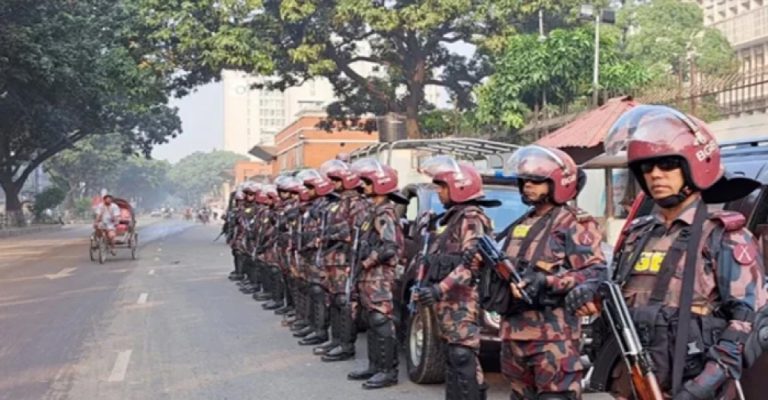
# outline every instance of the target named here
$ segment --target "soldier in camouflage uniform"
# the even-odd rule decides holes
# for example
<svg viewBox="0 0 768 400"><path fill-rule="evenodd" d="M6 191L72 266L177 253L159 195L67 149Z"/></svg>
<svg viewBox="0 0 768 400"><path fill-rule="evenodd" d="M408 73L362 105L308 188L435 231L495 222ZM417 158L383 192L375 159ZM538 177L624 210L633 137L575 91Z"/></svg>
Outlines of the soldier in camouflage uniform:
<svg viewBox="0 0 768 400"><path fill-rule="evenodd" d="M276 247L279 235L278 233L280 229L279 223L281 208L280 199L275 185L263 185L257 200L265 205L265 211L262 216L259 223L261 231L260 234L261 238L259 243L260 259L264 266L264 277L268 289L267 292L271 294L270 300L262 305L262 308L266 310L275 310L282 307L284 303L284 284L280 267L282 250Z"/></svg>
<svg viewBox="0 0 768 400"><path fill-rule="evenodd" d="M313 200L309 209L305 215L302 237L303 250L302 254L308 285L308 292L311 304L311 325L312 331L306 335L299 341L299 345L317 345L328 341L329 309L328 292L326 286L326 272L322 262L321 244L327 225L328 211L337 198L333 193L334 186L327 178L314 169L301 171L297 176L304 184ZM297 335L305 332L300 330Z"/></svg>
<svg viewBox="0 0 768 400"><path fill-rule="evenodd" d="M516 175L523 202L533 207L504 231L508 232L502 247L523 278L520 284L510 286L515 299L523 298L523 291L530 300L529 304L517 299L503 316L500 335L502 340L502 372L511 384L511 399L580 399L583 368L580 358L580 342L581 332L579 318L564 309L564 298L576 285L589 280L596 282L607 280L605 259L600 247L602 235L594 218L581 210L566 204L577 196L586 179L569 155L559 150L532 145L517 150L507 162L506 168Z"/></svg>
<svg viewBox="0 0 768 400"><path fill-rule="evenodd" d="M726 211L708 212L702 198L720 202L736 200L752 189L743 190L743 183L725 178L718 144L706 125L671 108L659 106L639 106L626 113L612 128L606 141L606 150L613 153L626 148L630 169L646 195L652 197L658 208L652 215L633 221L627 231L612 278L620 284L642 343L651 355L658 380L665 397L677 400L723 398L736 398L730 384L741 377L744 345L751 330L756 311L765 304L764 273L759 250L740 213ZM580 286L569 295L568 306L580 315L590 315L598 312L596 286L588 282ZM625 370L620 366L615 369L612 391L620 398L630 398L633 392ZM677 332L687 336L678 344Z"/></svg>
<svg viewBox="0 0 768 400"><path fill-rule="evenodd" d="M421 166L421 172L429 176L438 188L438 196L447 210L438 223L437 235L430 245L428 254L423 261L428 269L426 286L414 291L413 296L421 305L430 306L434 304L442 338L446 342L447 362L445 377L447 400L476 400L485 399L486 386L478 357L480 346L480 310L477 286L480 270L480 264L475 243L478 238L493 233L491 223L481 207L484 196L482 177L472 165L458 164L452 157L438 156L427 160Z"/></svg>
<svg viewBox="0 0 768 400"><path fill-rule="evenodd" d="M260 184L250 181L243 182L242 190L245 196L242 207L236 217L236 226L234 240L237 253L238 251L242 271L246 278L238 283L244 293L249 294L260 289L262 283L258 277L255 262L253 258L253 230L255 219L260 211L260 207L256 202L256 197L260 188Z"/></svg>
<svg viewBox="0 0 768 400"><path fill-rule="evenodd" d="M300 183L297 179L287 176L280 176L275 179L277 191L279 198L279 206L276 212L276 234L274 251L277 253L278 264L282 280L285 302L284 306L275 310L275 314L280 315L291 315L295 313L294 292L294 283L292 282L291 267L293 260L293 254L290 250L291 246L291 235L294 228L292 224L297 214L298 200L298 193L295 195L289 190L292 184L295 188Z"/></svg>
<svg viewBox="0 0 768 400"><path fill-rule="evenodd" d="M240 185L239 184L235 191L232 192L228 208L223 218L225 222L222 228L222 232L226 233L226 241L228 246L230 246L232 253L234 265L234 270L230 273L228 277L230 280L238 282L244 278L242 267L237 249L237 245L234 239L235 237L237 225L236 221L236 217L239 213L246 195L242 192Z"/></svg>
<svg viewBox="0 0 768 400"><path fill-rule="evenodd" d="M250 215L248 221L248 230L246 238L246 247L248 256L245 263L245 273L247 277L240 290L242 293L255 296L254 298L262 296L261 290L268 291L269 285L263 272L264 268L262 259L262 255L259 249L260 243L263 237L264 227L260 223L268 212L268 208L266 197L262 192L262 185L250 182L246 182L245 187L252 187L254 191L253 200L250 204Z"/></svg>
<svg viewBox="0 0 768 400"><path fill-rule="evenodd" d="M368 351L369 365L366 369L349 373L348 380L367 380L361 385L367 389L382 388L396 384L398 379L397 364L398 347L393 316L393 288L396 268L403 254L404 238L392 201L398 190L397 174L395 170L372 159L362 159L352 163L351 170L360 177L364 194L372 200L373 210L361 226L359 257L359 265L355 267L355 281L358 300L353 305L353 315L361 313L368 326Z"/></svg>
<svg viewBox="0 0 768 400"><path fill-rule="evenodd" d="M359 176L352 172L348 164L343 161L336 159L325 162L320 169L333 183L340 199L330 207L327 233L323 239L323 246L326 250L324 258L327 275L327 286L330 296L331 341L315 349L315 354L323 356L322 360L328 362L346 360L355 356L356 327L353 319L350 305L347 301L346 289L349 276L352 248L355 237L359 238L359 229L368 213L369 205L358 189L360 182Z"/></svg>
<svg viewBox="0 0 768 400"><path fill-rule="evenodd" d="M309 194L302 181L295 177L279 182L284 191L289 192L292 200L291 206L285 209L285 223L287 227L287 234L282 238L287 245L286 252L288 256L288 284L294 304L295 312L295 319L289 320L291 331L297 334L301 331L302 337L312 332L309 319L311 306L307 294L308 286L300 252L302 245L301 235L303 231L304 217L310 205Z"/></svg>

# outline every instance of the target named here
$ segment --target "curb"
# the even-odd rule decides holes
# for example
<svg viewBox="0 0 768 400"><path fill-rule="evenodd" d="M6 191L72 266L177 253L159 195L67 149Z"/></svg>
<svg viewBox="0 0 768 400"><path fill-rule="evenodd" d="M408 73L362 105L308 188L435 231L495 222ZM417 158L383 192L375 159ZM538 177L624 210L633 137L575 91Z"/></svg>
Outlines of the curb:
<svg viewBox="0 0 768 400"><path fill-rule="evenodd" d="M52 232L61 230L63 226L61 225L45 225L43 226L35 226L22 228L18 228L0 229L0 239L21 236L26 234L37 233Z"/></svg>

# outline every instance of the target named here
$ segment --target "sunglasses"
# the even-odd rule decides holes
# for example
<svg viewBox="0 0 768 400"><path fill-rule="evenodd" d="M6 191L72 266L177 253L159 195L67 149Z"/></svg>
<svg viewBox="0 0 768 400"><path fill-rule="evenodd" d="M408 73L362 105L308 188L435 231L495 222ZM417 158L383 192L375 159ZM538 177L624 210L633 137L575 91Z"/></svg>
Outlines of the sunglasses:
<svg viewBox="0 0 768 400"><path fill-rule="evenodd" d="M534 184L541 184L546 182L548 178L536 176L527 176L525 177L520 177L519 179L522 184L525 184L526 182L530 182Z"/></svg>
<svg viewBox="0 0 768 400"><path fill-rule="evenodd" d="M658 167L660 171L667 172L681 168L683 164L681 159L677 157L664 157L645 161L640 164L640 170L645 174L649 173L653 171L655 167Z"/></svg>

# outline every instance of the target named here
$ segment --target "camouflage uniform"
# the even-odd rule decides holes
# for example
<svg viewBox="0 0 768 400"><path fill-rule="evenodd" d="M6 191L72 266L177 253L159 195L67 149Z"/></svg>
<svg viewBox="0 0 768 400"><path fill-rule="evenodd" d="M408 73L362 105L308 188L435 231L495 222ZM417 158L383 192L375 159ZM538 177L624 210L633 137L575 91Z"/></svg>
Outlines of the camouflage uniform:
<svg viewBox="0 0 768 400"><path fill-rule="evenodd" d="M429 270L430 281L437 281L441 296L435 307L442 338L447 343L448 361L447 375L454 374L457 379L446 378L447 383L456 382L457 387L447 387L447 391L472 390L460 398L475 398L483 390L484 378L477 354L480 348L480 311L477 283L479 276L479 266L473 264L467 265L463 260L464 252L473 251L475 241L479 238L492 233L492 224L481 208L475 205L459 204L450 208L440 221L435 239L431 244L426 258ZM476 377L474 383L466 379L472 374ZM448 260L450 256L452 261L437 263L438 259ZM461 371L468 367L470 371ZM439 271L441 265L445 267Z"/></svg>
<svg viewBox="0 0 768 400"><path fill-rule="evenodd" d="M339 201L329 207L328 227L324 245L325 251L323 257L327 275L326 287L330 295L330 315L332 340L342 347L337 349L331 348L327 357L322 358L326 361L334 361L354 354L354 344L356 336L356 330L351 308L346 299L346 287L349 275L351 258L350 253L353 244L356 227L361 227L368 212L368 202L355 190L346 190L341 193Z"/></svg>
<svg viewBox="0 0 768 400"><path fill-rule="evenodd" d="M328 339L328 296L325 288L326 280L326 269L321 265L316 265L318 248L318 244L321 243L323 219L327 217L327 213L332 202L325 196L315 198L305 216L306 218L303 228L302 241L304 248L302 255L308 288L307 289L311 305L311 322L315 332L305 338L300 344L320 344Z"/></svg>
<svg viewBox="0 0 768 400"><path fill-rule="evenodd" d="M235 229L232 242L242 273L246 276L251 285L257 286L261 283L255 273L254 264L251 256L252 252L252 245L251 236L254 219L259 211L256 204L250 203L244 203L243 207L238 210L235 219Z"/></svg>
<svg viewBox="0 0 768 400"><path fill-rule="evenodd" d="M703 234L699 243L691 311L696 328L692 327L689 336L697 338L690 343L683 378L705 387L718 387L731 378L739 379L741 373L743 343L751 331L754 312L766 303L763 267L759 249L751 233L744 227L742 215L732 212L710 213L702 228ZM617 279L626 279L622 290L640 333L645 331L644 311L652 309L652 295L661 272L663 261L682 232L687 231L693 222L696 209L702 200L698 200L682 211L667 230L660 215L653 215L635 220L629 227L617 268ZM671 369L675 336L672 323L668 332L641 335L641 340L651 353L662 390L668 393L671 387ZM660 305L660 315L674 315L679 309L686 255L682 255L678 261ZM629 397L631 390L622 368L615 368L612 392ZM662 339L670 344L662 346L664 351L654 351Z"/></svg>
<svg viewBox="0 0 768 400"><path fill-rule="evenodd" d="M520 267L525 259L531 267L545 274L547 282L544 296L550 299L547 306L541 304L539 299L534 299L534 304L513 312L504 318L501 325L502 353L502 373L511 382L512 398L535 398L540 393L563 393L565 397L580 398L583 369L579 353L580 323L578 317L565 312L563 301L566 294L575 286L587 280L603 280L607 279L605 261L601 248L601 234L594 219L580 210L567 206L555 206L544 216L536 216L532 210L509 229L505 252L516 266ZM523 242L531 229L542 218L550 218L532 241L525 254L519 254ZM531 259L538 249L540 256L535 260Z"/></svg>
<svg viewBox="0 0 768 400"><path fill-rule="evenodd" d="M388 200L375 206L370 215L361 225L360 248L360 273L356 283L359 300L352 305L354 317L359 311L368 325L368 354L371 367L382 373L391 373L396 370L397 358L397 343L393 311L393 289L396 268L403 253L404 245L404 237L393 204Z"/></svg>

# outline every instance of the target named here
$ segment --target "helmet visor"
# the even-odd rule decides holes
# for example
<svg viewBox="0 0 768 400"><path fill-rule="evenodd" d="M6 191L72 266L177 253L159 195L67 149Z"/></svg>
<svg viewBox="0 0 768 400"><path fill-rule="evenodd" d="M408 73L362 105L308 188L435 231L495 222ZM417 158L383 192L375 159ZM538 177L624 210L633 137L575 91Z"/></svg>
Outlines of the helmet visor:
<svg viewBox="0 0 768 400"><path fill-rule="evenodd" d="M514 176L520 179L539 181L551 179L553 174L558 171L563 171L565 175L576 171L569 171L568 164L557 154L548 148L536 145L530 145L519 149L510 156L504 163L504 170L505 174Z"/></svg>
<svg viewBox="0 0 768 400"><path fill-rule="evenodd" d="M606 153L613 156L618 155L627 150L630 141L640 141L658 144L659 148L667 149L677 147L676 142L681 139L681 135L689 135L694 134L698 138L699 127L696 121L687 115L669 107L661 106L644 105L635 107L622 115L613 125L609 131L604 142Z"/></svg>

